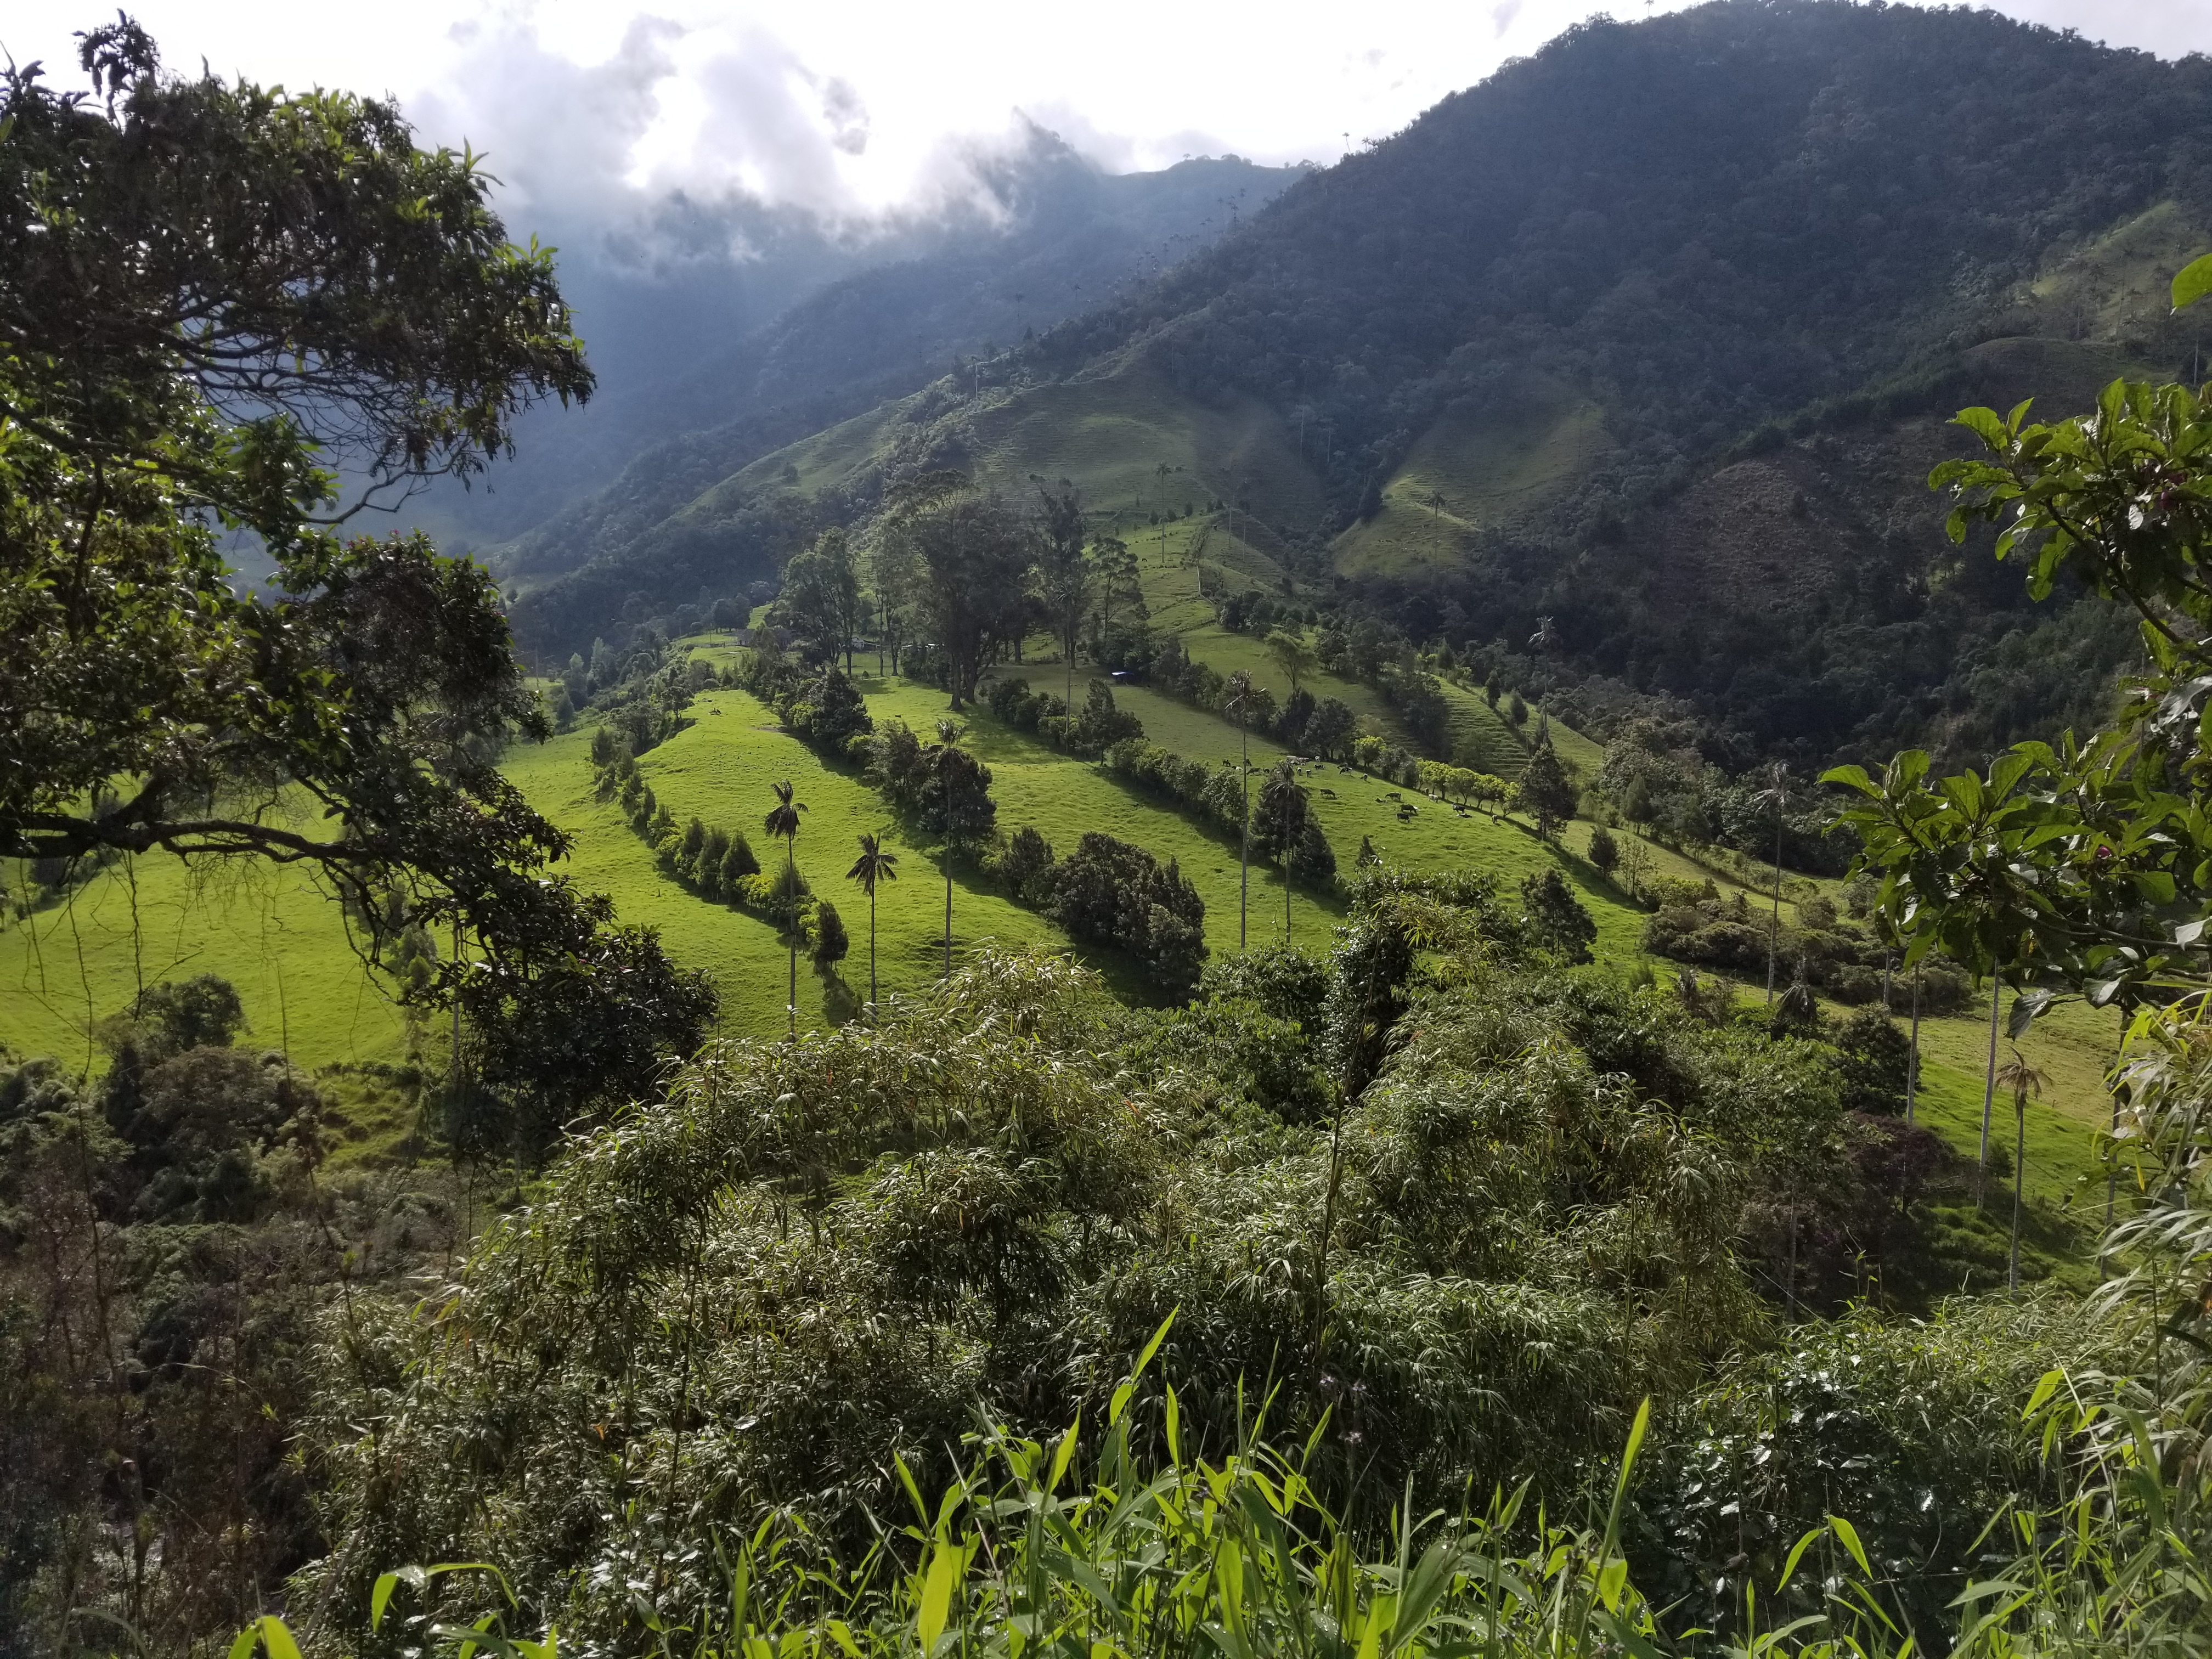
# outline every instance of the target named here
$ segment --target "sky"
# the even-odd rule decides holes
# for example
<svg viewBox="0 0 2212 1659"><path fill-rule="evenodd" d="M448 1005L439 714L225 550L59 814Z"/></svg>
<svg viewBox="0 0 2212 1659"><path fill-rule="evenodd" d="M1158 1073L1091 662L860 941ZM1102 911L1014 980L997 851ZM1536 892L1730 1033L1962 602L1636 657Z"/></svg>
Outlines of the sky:
<svg viewBox="0 0 2212 1659"><path fill-rule="evenodd" d="M605 223L645 213L678 191L697 202L743 197L860 226L893 210L927 211L967 190L976 161L1017 141L1025 120L1051 129L1111 171L1161 167L1188 155L1234 154L1271 163L1333 161L1350 146L1395 131L1431 105L1598 9L1625 18L1675 9L1681 0L1109 0L1109 3L1040 5L1034 0L383 0L369 6L263 0L137 0L128 8L156 37L170 65L296 86L318 83L397 96L426 140L474 145L502 182L501 205L512 228ZM2212 0L2001 0L1996 10L2167 57L2212 49ZM0 0L0 47L17 64L44 58L56 81L76 84L71 32L106 17L113 1Z"/></svg>

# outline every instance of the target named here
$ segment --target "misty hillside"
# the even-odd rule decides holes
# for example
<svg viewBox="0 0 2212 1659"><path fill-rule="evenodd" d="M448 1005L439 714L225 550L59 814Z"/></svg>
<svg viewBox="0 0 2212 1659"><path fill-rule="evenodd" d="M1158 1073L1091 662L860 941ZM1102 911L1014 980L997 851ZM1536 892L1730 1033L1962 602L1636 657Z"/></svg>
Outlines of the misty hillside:
<svg viewBox="0 0 2212 1659"><path fill-rule="evenodd" d="M1760 744L1821 754L1945 730L1963 743L2072 715L2127 649L2124 636L2085 615L2028 650L2016 583L1948 557L1922 477L1950 441L1939 420L1962 402L2038 392L2075 399L2123 368L2185 369L2192 343L2163 320L2156 283L2202 244L2212 184L2212 67L2112 51L1988 14L1725 0L1648 23L1583 25L1355 158L1299 181L1234 234L1146 284L866 420L828 471L779 462L737 479L738 463L839 413L836 396L756 416L742 438L673 447L586 514L592 567L541 587L516 612L525 641L564 651L611 626L769 575L817 520L864 516L883 475L951 460L1018 483L1031 472L1076 477L1099 507L1126 507L1127 482L1162 464L1190 467L1197 499L1244 507L1220 520L1216 550L1255 579L1328 574L1422 637L1526 640L1540 615L1555 615L1564 663L1689 702ZM516 569L556 569L587 539L570 531L517 547ZM1222 450L1172 435L1210 421L1243 434ZM867 310L848 288L819 313Z"/></svg>
<svg viewBox="0 0 2212 1659"><path fill-rule="evenodd" d="M994 353L1150 279L1277 195L1297 173L1226 157L1198 159L1154 173L1106 174L1050 134L1033 128L1022 151L978 170L979 197L842 252L842 273L809 239L790 239L767 255L769 264L834 273L781 313L737 336L702 328L674 368L665 349L626 349L623 359L648 356L658 369L620 378L580 417L556 412L540 420L494 483L513 506L478 523L501 526L494 563L526 586L626 546L647 526L758 455L942 375L955 356ZM635 285L610 292L599 310L617 329L640 333L654 295ZM587 339L596 336L588 301L581 310Z"/></svg>

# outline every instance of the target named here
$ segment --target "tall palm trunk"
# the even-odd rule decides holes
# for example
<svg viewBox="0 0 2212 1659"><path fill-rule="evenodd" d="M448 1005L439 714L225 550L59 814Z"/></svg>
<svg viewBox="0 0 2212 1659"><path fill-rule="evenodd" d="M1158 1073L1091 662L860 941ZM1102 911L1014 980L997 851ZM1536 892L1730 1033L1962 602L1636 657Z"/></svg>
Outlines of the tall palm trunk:
<svg viewBox="0 0 2212 1659"><path fill-rule="evenodd" d="M2008 1269L2008 1290L2015 1293L2019 1285L2019 1256L2021 1229L2025 1168L2025 1115L2026 1090L2015 1091L2016 1139L2014 1191Z"/></svg>
<svg viewBox="0 0 2212 1659"><path fill-rule="evenodd" d="M871 883L868 895L870 902L870 963L871 981L870 1016L872 1022L875 1019L878 999L877 969L877 935L876 898L873 884Z"/></svg>
<svg viewBox="0 0 2212 1659"><path fill-rule="evenodd" d="M1984 1200L1989 1158L1990 1134L1996 1078L1999 1007L2002 978L1993 971L1984 1100L1981 1116L1978 1154L1977 1206Z"/></svg>
<svg viewBox="0 0 2212 1659"><path fill-rule="evenodd" d="M1249 737L1245 726L1246 714L1240 705L1239 720L1240 732L1242 809L1240 817L1240 952L1247 948L1247 921L1249 904Z"/></svg>
<svg viewBox="0 0 2212 1659"><path fill-rule="evenodd" d="M786 902L791 907L786 917L786 922L789 954L789 974L787 993L787 1012L790 1037L795 1041L796 1029L796 953L798 939L798 919L795 898L795 858L791 842L787 840Z"/></svg>
<svg viewBox="0 0 2212 1659"><path fill-rule="evenodd" d="M1921 988L1919 966L1916 964L1913 975L1911 1021L1905 1096L1905 1122L1908 1128L1914 1126L1919 1058L1917 1042L1921 1012L1920 997Z"/></svg>
<svg viewBox="0 0 2212 1659"><path fill-rule="evenodd" d="M1783 839L1783 818L1778 808L1774 885L1771 916L1766 998L1768 1006L1771 1008L1775 1000L1777 957L1778 946L1778 917L1783 878L1781 862Z"/></svg>
<svg viewBox="0 0 2212 1659"><path fill-rule="evenodd" d="M945 856L945 893L943 966L942 977L949 981L951 967L951 932L952 912L952 887L951 855L949 848Z"/></svg>

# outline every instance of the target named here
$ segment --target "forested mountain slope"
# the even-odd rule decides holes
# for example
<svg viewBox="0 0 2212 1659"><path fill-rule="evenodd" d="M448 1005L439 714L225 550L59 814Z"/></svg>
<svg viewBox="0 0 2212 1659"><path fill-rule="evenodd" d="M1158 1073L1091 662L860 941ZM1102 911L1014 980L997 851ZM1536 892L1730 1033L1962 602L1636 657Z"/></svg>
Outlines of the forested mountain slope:
<svg viewBox="0 0 2212 1659"><path fill-rule="evenodd" d="M2129 642L2095 611L2045 620L1981 559L1952 555L1922 478L1953 441L1942 422L1960 404L2042 393L2048 408L2130 368L2188 373L2196 338L2166 319L2156 283L2203 246L2212 187L2212 66L2118 52L1982 12L1725 0L1650 22L1583 25L1361 155L1298 182L1240 230L1146 286L805 449L732 477L708 455L663 497L699 483L678 514L606 523L590 570L518 611L525 641L566 651L596 631L766 576L817 524L866 518L883 479L926 465L970 465L1005 483L1069 476L1127 528L1164 507L1208 514L1212 557L1249 544L1276 571L1334 572L1418 638L1522 640L1553 616L1559 665L1683 700L1752 745L1817 757L1929 736L1968 749L2094 708ZM1188 489L1137 505L1160 466L1185 468Z"/></svg>
<svg viewBox="0 0 2212 1659"><path fill-rule="evenodd" d="M1275 196L1296 173L1230 157L1195 159L1156 173L1106 174L1049 133L1036 131L1022 153L984 173L987 196L930 231L908 234L908 254L834 281L734 343L703 340L690 372L629 391L611 438L628 459L621 475L581 501L568 501L547 481L525 482L556 508L489 556L503 574L526 588L627 545L711 484L767 452L928 383L958 357L992 354L1144 281Z"/></svg>

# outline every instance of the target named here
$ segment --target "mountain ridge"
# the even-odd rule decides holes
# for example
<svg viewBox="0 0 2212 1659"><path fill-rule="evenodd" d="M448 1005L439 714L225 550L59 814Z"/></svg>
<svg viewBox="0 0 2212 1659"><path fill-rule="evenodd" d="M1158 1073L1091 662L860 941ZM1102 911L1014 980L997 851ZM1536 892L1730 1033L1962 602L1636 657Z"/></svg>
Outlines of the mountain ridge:
<svg viewBox="0 0 2212 1659"><path fill-rule="evenodd" d="M515 616L526 641L559 649L599 621L638 623L663 605L767 577L813 527L865 520L883 481L922 465L962 465L1006 489L1033 474L1073 478L1115 527L1130 528L1127 481L1157 465L1187 467L1223 547L1269 541L1263 569L1388 617L1418 641L1519 641L1550 615L1560 645L1547 667L1691 707L1756 749L1813 760L1945 730L1968 744L2072 714L2094 688L2046 686L2030 708L1954 719L1977 656L2039 626L2011 582L1948 548L1922 478L1951 441L1942 419L1990 386L2038 385L2063 355L2063 396L2118 372L2172 373L2189 355L2150 300L2156 268L2212 243L2212 65L2118 52L1990 15L1806 0L1716 3L1632 25L1594 21L1440 104L1395 137L1296 183L1240 229L1127 295L883 409L876 454L779 491L771 478L691 518L699 538L684 560L659 565L655 530L605 544L584 586L526 596ZM1104 457L1079 416L1035 423L1040 441L990 444L1009 404L1043 404L1085 386L1124 407L1140 380L1167 427L1194 429L1197 410L1261 409L1290 454L1262 490L1228 453L1197 455L1125 422L1119 459ZM2094 644L2091 683L2118 666L2109 630L2081 623L2066 649Z"/></svg>

